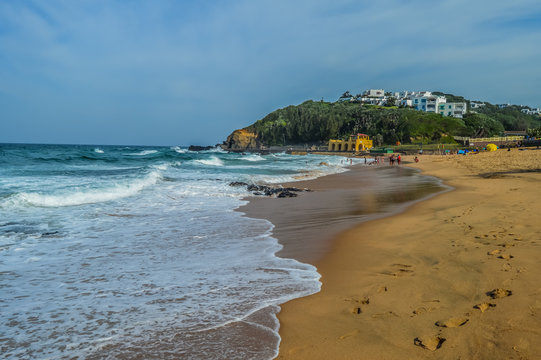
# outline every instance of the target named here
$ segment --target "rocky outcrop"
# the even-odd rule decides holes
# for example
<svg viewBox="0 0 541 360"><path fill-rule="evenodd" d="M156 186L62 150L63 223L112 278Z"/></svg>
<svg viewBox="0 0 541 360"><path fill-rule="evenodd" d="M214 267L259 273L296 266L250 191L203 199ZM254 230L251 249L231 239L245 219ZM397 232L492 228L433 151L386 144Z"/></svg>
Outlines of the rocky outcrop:
<svg viewBox="0 0 541 360"><path fill-rule="evenodd" d="M229 151L242 151L261 150L261 144L256 134L246 129L240 129L233 132L221 146L224 150Z"/></svg>
<svg viewBox="0 0 541 360"><path fill-rule="evenodd" d="M296 197L298 196L297 192L311 192L312 190L304 188L305 189L301 189L293 187L287 187L285 188L281 186L274 187L265 185L248 184L244 182L232 182L228 185L235 187L246 187L248 191L252 192L254 195L274 197L281 198L292 197Z"/></svg>

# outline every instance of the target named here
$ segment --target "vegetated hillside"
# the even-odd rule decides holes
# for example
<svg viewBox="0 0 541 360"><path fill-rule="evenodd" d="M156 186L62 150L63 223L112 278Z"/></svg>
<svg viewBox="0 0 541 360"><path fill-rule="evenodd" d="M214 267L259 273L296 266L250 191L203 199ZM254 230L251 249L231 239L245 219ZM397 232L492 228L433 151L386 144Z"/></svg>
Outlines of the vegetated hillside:
<svg viewBox="0 0 541 360"><path fill-rule="evenodd" d="M313 143L323 143L332 138L336 139L345 138L354 133L364 133L370 135L374 140L376 146L394 143L398 141L402 143L421 142L453 142L452 136L456 135L467 136L486 136L499 135L504 129L504 125L492 116L487 114L474 113L466 115L464 119L459 119L451 117L444 117L438 114L422 112L406 108L372 106L348 101L334 103L319 101L315 102L310 100L298 105L276 110L245 129L254 132L262 143L268 146L292 144ZM532 126L535 122L534 117L530 116ZM514 124L509 129L514 129Z"/></svg>
<svg viewBox="0 0 541 360"><path fill-rule="evenodd" d="M502 108L488 102L481 102L486 105L475 109L476 114L477 113L486 115L502 124L505 130L525 130L535 128L541 126L541 120L538 116L530 115L521 112L521 110L528 107L516 105L512 105ZM442 95L446 97L448 102L467 102L469 110L471 101L461 96L439 92L433 92L434 95Z"/></svg>

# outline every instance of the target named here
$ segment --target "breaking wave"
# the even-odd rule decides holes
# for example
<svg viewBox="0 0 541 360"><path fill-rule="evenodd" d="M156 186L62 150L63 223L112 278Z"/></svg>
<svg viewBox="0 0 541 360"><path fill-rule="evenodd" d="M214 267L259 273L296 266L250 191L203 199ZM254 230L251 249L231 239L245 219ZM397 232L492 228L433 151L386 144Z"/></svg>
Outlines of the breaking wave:
<svg viewBox="0 0 541 360"><path fill-rule="evenodd" d="M224 166L224 164L222 160L215 156L212 156L208 159L203 159L195 160L196 163L198 163L209 166Z"/></svg>
<svg viewBox="0 0 541 360"><path fill-rule="evenodd" d="M44 194L29 192L19 193L9 197L0 203L0 207L11 206L19 206L56 207L75 206L80 205L98 203L111 201L135 195L144 189L157 183L161 178L160 172L156 171L149 173L146 177L134 181L130 183L118 184L105 188L93 189L71 192L66 192L54 194Z"/></svg>

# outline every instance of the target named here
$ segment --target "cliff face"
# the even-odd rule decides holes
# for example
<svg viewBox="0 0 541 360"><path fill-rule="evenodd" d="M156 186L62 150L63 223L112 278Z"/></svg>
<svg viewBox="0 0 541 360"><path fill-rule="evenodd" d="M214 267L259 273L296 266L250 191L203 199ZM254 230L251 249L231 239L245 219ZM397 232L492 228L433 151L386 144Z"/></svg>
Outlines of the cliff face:
<svg viewBox="0 0 541 360"><path fill-rule="evenodd" d="M260 149L260 142L256 134L246 129L241 129L239 130L235 130L232 134L227 137L227 139L222 146L223 150L234 151L256 150Z"/></svg>

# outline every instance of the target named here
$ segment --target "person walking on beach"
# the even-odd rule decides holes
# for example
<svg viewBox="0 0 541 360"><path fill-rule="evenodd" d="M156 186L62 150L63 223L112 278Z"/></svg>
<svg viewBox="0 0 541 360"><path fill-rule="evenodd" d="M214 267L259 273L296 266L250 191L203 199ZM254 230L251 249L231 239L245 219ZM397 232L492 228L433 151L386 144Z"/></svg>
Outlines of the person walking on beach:
<svg viewBox="0 0 541 360"><path fill-rule="evenodd" d="M397 164L400 165L401 161L401 155L399 154L397 158Z"/></svg>
<svg viewBox="0 0 541 360"><path fill-rule="evenodd" d="M395 158L393 153L389 158L389 162L392 167L394 164Z"/></svg>

